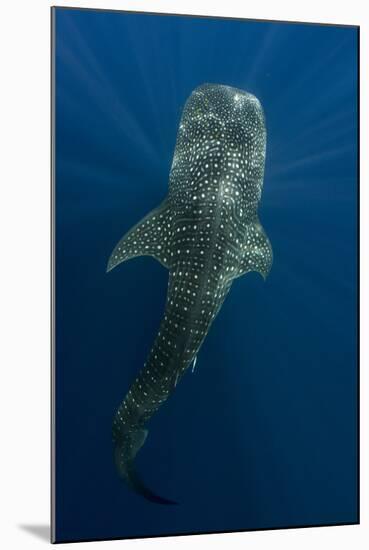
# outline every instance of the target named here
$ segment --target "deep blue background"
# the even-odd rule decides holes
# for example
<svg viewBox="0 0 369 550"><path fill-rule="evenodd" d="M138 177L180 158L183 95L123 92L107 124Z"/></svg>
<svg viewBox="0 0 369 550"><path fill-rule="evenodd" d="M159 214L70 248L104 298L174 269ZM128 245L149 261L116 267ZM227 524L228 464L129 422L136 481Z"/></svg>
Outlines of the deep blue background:
<svg viewBox="0 0 369 550"><path fill-rule="evenodd" d="M357 521L357 423L356 216L357 198L357 29L341 27L157 16L78 10L56 9L56 526L57 540L135 536L349 522ZM266 284L256 273L237 279L199 354L195 373L186 375L173 396L152 419L148 441L137 458L138 467L150 488L181 503L176 507L156 506L129 492L115 472L112 458L111 429L113 414L145 360L163 314L168 273L151 258L137 258L106 274L106 262L119 237L165 197L181 109L192 90L203 82L222 83L248 90L260 99L265 111L268 136L264 190L259 215L274 249L274 265Z"/></svg>

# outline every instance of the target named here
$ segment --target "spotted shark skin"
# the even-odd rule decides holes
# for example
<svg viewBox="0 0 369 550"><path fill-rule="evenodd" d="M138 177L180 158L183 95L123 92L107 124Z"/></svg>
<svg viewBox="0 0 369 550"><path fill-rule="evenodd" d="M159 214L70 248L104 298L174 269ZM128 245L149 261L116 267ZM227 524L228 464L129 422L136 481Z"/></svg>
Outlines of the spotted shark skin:
<svg viewBox="0 0 369 550"><path fill-rule="evenodd" d="M167 504L175 503L156 494L146 487L135 470L134 459L147 437L147 422L172 393L187 369L194 365L199 350L235 279L251 271L256 271L266 278L272 265L272 247L258 219L257 209L261 196L264 173L266 138L264 115L259 99L249 93L224 85L204 84L194 90L185 104L180 123L169 180L169 192L163 203L151 212L122 238L113 251L108 262L107 271L135 256L151 255L170 271L165 311L158 333L146 362L117 411L113 423L114 456L118 472L133 490L153 502Z"/></svg>

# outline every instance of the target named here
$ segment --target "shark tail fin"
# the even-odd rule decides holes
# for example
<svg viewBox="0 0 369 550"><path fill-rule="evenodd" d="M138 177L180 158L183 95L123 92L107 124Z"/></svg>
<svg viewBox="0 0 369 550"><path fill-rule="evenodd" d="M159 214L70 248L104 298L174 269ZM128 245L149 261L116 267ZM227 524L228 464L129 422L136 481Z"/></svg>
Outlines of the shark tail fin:
<svg viewBox="0 0 369 550"><path fill-rule="evenodd" d="M129 439L124 438L124 439L116 443L114 454L116 466L119 474L133 491L142 496L149 501L159 504L170 505L174 505L178 503L158 495L145 486L134 467L133 460L138 451L144 443L148 432L146 429L139 429L131 433Z"/></svg>
<svg viewBox="0 0 369 550"><path fill-rule="evenodd" d="M122 237L113 250L108 261L106 272L108 272L121 263L131 258L139 256L148 255L152 256L166 267L170 268L171 255L169 250L169 246L171 234L171 219L170 209L168 201L164 201L160 206L153 210Z"/></svg>
<svg viewBox="0 0 369 550"><path fill-rule="evenodd" d="M156 494L144 485L144 484L132 466L128 470L127 475L128 473L127 481L129 485L134 491L142 496L146 499L150 501L158 504L169 505L175 505L178 503L169 499L168 499Z"/></svg>

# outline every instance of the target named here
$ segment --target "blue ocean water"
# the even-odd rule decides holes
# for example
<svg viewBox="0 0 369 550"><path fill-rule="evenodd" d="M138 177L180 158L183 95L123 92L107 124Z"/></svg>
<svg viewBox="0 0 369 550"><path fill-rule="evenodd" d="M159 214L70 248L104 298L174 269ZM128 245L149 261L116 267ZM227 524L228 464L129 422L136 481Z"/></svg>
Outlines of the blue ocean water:
<svg viewBox="0 0 369 550"><path fill-rule="evenodd" d="M357 522L357 182L357 28L56 9L55 14L56 112L56 540L76 540ZM237 279L199 354L195 372L186 374L171 398L151 420L149 437L137 459L138 468L150 488L181 503L173 507L155 505L130 492L117 476L112 459L111 429L114 412L144 363L163 314L168 272L150 257L134 259L105 274L107 259L119 238L165 197L181 110L192 89L205 82L228 84L256 94L265 109L267 132L267 158L260 218L273 246L274 264L266 283L255 273Z"/></svg>

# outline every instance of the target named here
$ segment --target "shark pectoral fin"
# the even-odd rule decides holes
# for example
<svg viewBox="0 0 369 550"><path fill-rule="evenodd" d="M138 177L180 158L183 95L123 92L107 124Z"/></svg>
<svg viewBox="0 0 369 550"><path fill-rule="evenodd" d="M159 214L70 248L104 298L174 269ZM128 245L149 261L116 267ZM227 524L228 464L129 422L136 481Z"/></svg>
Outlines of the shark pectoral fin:
<svg viewBox="0 0 369 550"><path fill-rule="evenodd" d="M270 242L262 226L258 223L254 223L249 226L245 235L243 260L236 276L241 276L249 272L254 271L258 272L265 280L271 268L273 260L273 254Z"/></svg>
<svg viewBox="0 0 369 550"><path fill-rule="evenodd" d="M128 259L138 256L148 255L152 256L160 262L164 267L170 268L170 262L171 258L169 250L169 245L171 233L171 223L170 208L168 203L165 200L160 206L152 211L122 237L114 249L109 259L107 267L107 272Z"/></svg>

